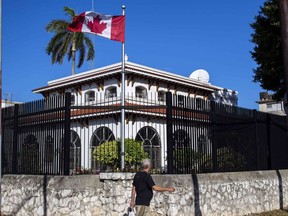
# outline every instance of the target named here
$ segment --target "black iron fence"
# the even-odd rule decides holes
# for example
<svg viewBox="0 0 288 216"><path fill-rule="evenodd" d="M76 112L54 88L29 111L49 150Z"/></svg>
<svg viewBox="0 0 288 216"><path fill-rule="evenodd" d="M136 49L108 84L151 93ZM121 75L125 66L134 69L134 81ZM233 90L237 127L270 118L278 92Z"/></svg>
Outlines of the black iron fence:
<svg viewBox="0 0 288 216"><path fill-rule="evenodd" d="M167 151L168 173L194 173L217 172L259 170L288 168L288 150L287 121L286 117L274 115L242 108L229 106L201 99L179 96L173 96L168 92L167 97Z"/></svg>
<svg viewBox="0 0 288 216"><path fill-rule="evenodd" d="M16 105L16 106L3 109L3 155L4 159L3 168L3 173L22 174L45 174L62 175L98 173L104 171L114 171L119 169L120 161L120 155L121 113L120 98L115 95L94 94L74 95L66 92L65 96L53 97L33 102ZM128 154L133 154L140 149L130 148L136 145L145 151L140 151L145 157L150 157L154 168L162 172L164 165L164 151L163 147L166 136L165 134L166 108L163 102L154 100L154 95L150 95L146 97L131 94L126 96L125 103L125 130L126 166L130 171L137 168L131 165L136 162L130 159Z"/></svg>
<svg viewBox="0 0 288 216"><path fill-rule="evenodd" d="M2 163L3 167L3 173L24 174L52 174L67 175L69 168L69 150L70 146L66 144L70 137L70 130L69 126L70 116L70 112L66 106L69 102L70 96L65 97L55 97L44 100L40 100L22 104L16 104L14 106L2 109L3 127L3 135L2 139L3 147Z"/></svg>
<svg viewBox="0 0 288 216"><path fill-rule="evenodd" d="M88 173L96 173L109 170L119 170L120 148L119 142L121 131L121 108L125 108L125 131L126 165L130 170L135 168L129 156L134 152L129 151L136 145L142 146L144 152L152 161L153 169L158 172L175 173L193 173L258 170L288 168L287 156L288 152L287 127L286 118L241 108L228 106L201 99L174 95L169 92L159 99L154 95L126 95L124 107L120 106L121 102L117 95L97 95L93 94L77 95L69 93L59 97L53 97L33 102L26 103L2 109L3 117L3 156L3 174L42 174L65 175Z"/></svg>

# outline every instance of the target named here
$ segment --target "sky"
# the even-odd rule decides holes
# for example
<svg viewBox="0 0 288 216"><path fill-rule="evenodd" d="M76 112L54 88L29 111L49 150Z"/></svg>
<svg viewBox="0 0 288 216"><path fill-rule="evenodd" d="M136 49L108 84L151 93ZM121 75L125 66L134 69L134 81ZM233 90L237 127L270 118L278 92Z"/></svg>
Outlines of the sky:
<svg viewBox="0 0 288 216"><path fill-rule="evenodd" d="M258 83L253 82L253 70L256 66L250 54L254 45L250 42L252 30L250 26L258 12L264 0L243 0L239 1L223 0L180 0L148 0L142 1L138 0L93 0L77 0L51 0L47 1L39 0L3 0L2 11L2 39L3 99L7 98L7 94L12 95L12 100L23 102L40 99L41 95L32 93L32 89L44 86L51 80L71 75L71 62L66 61L61 65L52 65L50 56L46 54L45 49L53 34L46 32L45 27L52 19L67 19L63 10L65 5L74 9L77 14L94 9L97 12L104 14L118 15L122 13L121 6L126 5L126 40L125 47L130 62L141 64L188 77L194 70L203 69L209 71L211 84L238 91L239 106L254 109L259 108L255 101L259 100L259 92L263 91ZM103 38L90 35L95 47L96 54L94 62L85 62L80 69L75 69L77 73L119 62L121 61L121 43Z"/></svg>

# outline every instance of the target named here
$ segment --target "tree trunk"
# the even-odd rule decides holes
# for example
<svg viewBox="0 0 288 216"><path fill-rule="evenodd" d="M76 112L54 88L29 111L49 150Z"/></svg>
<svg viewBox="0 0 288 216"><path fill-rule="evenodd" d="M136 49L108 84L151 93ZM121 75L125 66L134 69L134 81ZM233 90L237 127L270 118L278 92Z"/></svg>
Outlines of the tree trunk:
<svg viewBox="0 0 288 216"><path fill-rule="evenodd" d="M72 75L75 75L75 60L76 48L75 33L73 34L72 49Z"/></svg>
<svg viewBox="0 0 288 216"><path fill-rule="evenodd" d="M283 56L284 69L285 83L285 92L284 105L285 111L288 117L288 0L279 0L280 16L281 31Z"/></svg>

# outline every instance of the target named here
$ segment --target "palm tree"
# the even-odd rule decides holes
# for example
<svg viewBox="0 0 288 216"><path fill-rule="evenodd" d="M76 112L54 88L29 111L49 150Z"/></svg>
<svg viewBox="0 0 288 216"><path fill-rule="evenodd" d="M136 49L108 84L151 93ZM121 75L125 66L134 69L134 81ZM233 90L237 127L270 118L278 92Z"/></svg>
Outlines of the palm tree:
<svg viewBox="0 0 288 216"><path fill-rule="evenodd" d="M64 12L70 17L70 21L62 20L52 20L46 27L46 31L49 32L56 33L51 39L48 44L46 48L46 52L48 55L52 55L52 64L56 63L61 64L63 63L63 58L67 55L69 62L72 58L72 75L76 74L75 73L75 57L77 51L79 54L78 64L77 67L80 68L84 61L86 54L86 50L88 47L87 57L87 61L93 61L95 53L93 43L90 38L86 36L81 32L71 32L67 30L68 26L72 22L74 17L77 16L73 9L68 7L64 7Z"/></svg>

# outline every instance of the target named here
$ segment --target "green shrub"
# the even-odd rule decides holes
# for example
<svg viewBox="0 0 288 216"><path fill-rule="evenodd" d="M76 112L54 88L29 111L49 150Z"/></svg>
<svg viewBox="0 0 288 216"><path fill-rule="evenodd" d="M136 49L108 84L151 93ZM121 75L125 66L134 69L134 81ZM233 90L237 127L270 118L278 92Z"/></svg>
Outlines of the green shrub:
<svg viewBox="0 0 288 216"><path fill-rule="evenodd" d="M149 158L149 156L147 152L145 152L142 146L142 142L137 141L133 139L125 139L125 163L126 167L130 168L135 165L140 164L143 159L148 158ZM120 146L121 145L119 141L118 142L119 149L121 149Z"/></svg>
<svg viewBox="0 0 288 216"><path fill-rule="evenodd" d="M201 158L202 154L197 152L191 148L176 148L178 149L174 149L173 155L175 159L174 161L174 165L177 169L177 171L181 173L182 170L191 169L196 169L196 167L195 167L197 164L199 159Z"/></svg>
<svg viewBox="0 0 288 216"><path fill-rule="evenodd" d="M217 170L220 171L240 171L245 170L246 166L247 166L247 162L244 156L237 152L233 149L230 147L222 147L224 148L217 149ZM207 172L212 171L212 156L210 155L206 157L206 158L201 166L203 172L205 171Z"/></svg>
<svg viewBox="0 0 288 216"><path fill-rule="evenodd" d="M106 142L96 147L93 153L93 158L94 156L95 160L100 162L105 165L109 166L113 169L116 169L118 165L119 158L119 154L118 145L116 141L108 141L110 142Z"/></svg>
<svg viewBox="0 0 288 216"><path fill-rule="evenodd" d="M95 160L100 162L104 165L108 166L115 170L120 167L120 161L121 143L119 140L117 140L106 142L96 147L93 153L93 158L94 156ZM125 167L129 169L130 169L140 163L142 159L148 158L148 155L144 150L141 142L131 139L127 138L124 142L125 148Z"/></svg>

